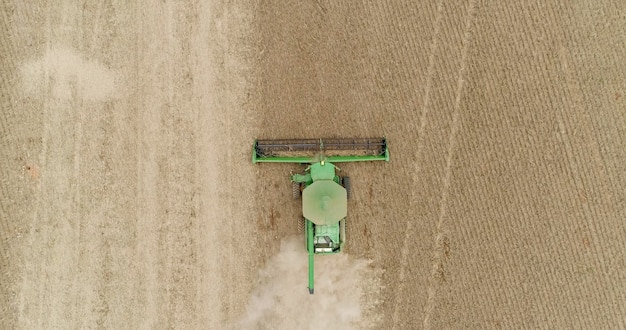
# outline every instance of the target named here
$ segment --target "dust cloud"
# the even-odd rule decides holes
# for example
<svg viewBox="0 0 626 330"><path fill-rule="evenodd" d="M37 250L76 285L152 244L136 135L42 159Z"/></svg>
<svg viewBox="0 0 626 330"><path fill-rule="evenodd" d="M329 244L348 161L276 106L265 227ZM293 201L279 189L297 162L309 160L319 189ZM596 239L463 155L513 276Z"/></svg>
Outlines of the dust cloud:
<svg viewBox="0 0 626 330"><path fill-rule="evenodd" d="M308 281L308 261L303 239L297 235L284 240L281 244L280 252L269 260L266 266L260 271L258 283L248 302L246 313L239 323L241 329L360 329L373 327L379 322L375 310L380 301L379 296L381 286L380 279L381 271L374 268L368 260L356 259L344 253L315 256L315 294L310 296L307 289Z"/></svg>

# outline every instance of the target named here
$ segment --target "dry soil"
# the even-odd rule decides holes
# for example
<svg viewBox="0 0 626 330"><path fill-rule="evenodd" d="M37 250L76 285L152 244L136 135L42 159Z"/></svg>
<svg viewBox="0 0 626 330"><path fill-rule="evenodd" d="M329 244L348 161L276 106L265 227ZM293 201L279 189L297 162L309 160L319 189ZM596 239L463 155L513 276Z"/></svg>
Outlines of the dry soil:
<svg viewBox="0 0 626 330"><path fill-rule="evenodd" d="M476 328L626 328L626 32L626 4L622 1L375 1L363 2L313 1L4 1L0 10L0 329L104 328L122 329L316 328L320 325L407 329ZM290 200L289 172L301 170L298 165L250 164L250 148L254 138L366 137L386 135L393 160L388 163L339 164L343 173L352 176L353 196L349 203L348 242L345 255L320 259L320 288L309 298L297 243L299 204Z"/></svg>

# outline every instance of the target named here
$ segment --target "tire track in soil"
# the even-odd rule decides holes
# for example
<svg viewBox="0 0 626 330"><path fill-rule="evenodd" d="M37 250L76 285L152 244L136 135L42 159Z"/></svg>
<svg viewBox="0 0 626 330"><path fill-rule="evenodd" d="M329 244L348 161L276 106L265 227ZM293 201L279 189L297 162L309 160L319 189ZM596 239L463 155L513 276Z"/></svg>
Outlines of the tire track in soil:
<svg viewBox="0 0 626 330"><path fill-rule="evenodd" d="M89 50L82 44L89 29L67 29L86 22L89 9L67 3L46 8L44 28L46 49L43 59L37 63L42 71L28 72L42 75L31 78L42 79L49 83L35 83L43 89L34 91L35 97L43 99L43 130L41 158L42 178L38 206L34 213L27 251L27 266L21 293L20 321L24 327L52 327L71 323L79 327L111 324L107 314L116 294L108 281L116 276L115 243L124 237L118 230L120 207L111 202L111 195L128 196L127 191L133 187L128 182L121 188L115 174L126 165L123 160L131 157L114 155L118 149L125 150L118 133L124 126L123 116L117 116L111 105L85 102L81 75L89 72L89 56ZM63 43L75 45L82 53L76 53L71 49L57 48ZM67 67L72 69L68 81L64 81ZM84 139L85 130L90 131L89 139ZM107 29L113 29L114 25L107 21ZM88 117L85 111L87 105L91 111ZM107 48L100 48L101 53L107 54ZM91 81L98 81L99 76L93 76ZM78 63L66 64L77 59ZM33 22L22 22L27 26Z"/></svg>
<svg viewBox="0 0 626 330"><path fill-rule="evenodd" d="M223 99L217 92L218 68L215 54L223 51L223 44L215 38L219 35L215 29L222 7L201 2L194 5L198 23L191 34L190 46L193 58L191 66L194 74L192 88L194 96L193 103L195 120L194 124L196 193L193 206L196 213L196 220L194 224L193 237L196 243L195 253L196 263L194 275L198 280L194 302L196 309L196 325L201 327L211 324L218 326L223 325L220 305L216 301L221 300L222 276L215 266L220 264L221 252L213 243L219 242L225 232L221 225L223 221L221 210L220 186L215 183L219 181L218 161L213 157L221 151L220 136L215 130L219 125L215 116L226 108L217 101Z"/></svg>
<svg viewBox="0 0 626 330"><path fill-rule="evenodd" d="M161 128L160 113L164 88L160 79L154 84L150 84L150 78L159 76L154 66L160 66L163 60L162 53L154 46L159 42L143 36L148 31L152 31L156 37L166 34L162 24L156 24L157 18L164 19L159 6L152 6L147 9L137 5L135 12L138 19L135 43L140 45L136 51L136 67L133 76L137 80L136 84L138 101L136 106L138 113L136 142L137 154L136 160L137 182L137 230L143 234L136 244L137 257L143 261L138 271L143 279L137 288L138 300L142 303L142 307L137 313L145 318L135 324L137 327L154 328L160 325L162 314L158 309L161 302L158 288L159 274L158 259L159 247L158 230L159 219L158 208L159 202L157 197L159 180L158 148L161 143L160 138Z"/></svg>
<svg viewBox="0 0 626 330"><path fill-rule="evenodd" d="M141 135L139 143L142 155L137 164L142 202L137 214L138 230L145 231L147 235L138 241L139 255L146 258L141 270L146 279L141 298L145 303L143 327L193 327L196 323L198 278L196 272L198 243L196 234L197 222L203 215L197 207L199 154L194 153L199 147L196 121L198 105L195 96L192 48L192 28L197 22L197 4L167 2L154 7L147 11L142 7L138 8L138 14L144 15L139 42L144 45L139 51L137 79L141 88Z"/></svg>
<svg viewBox="0 0 626 330"><path fill-rule="evenodd" d="M457 86L451 127L448 140L448 144L445 168L445 174L441 196L439 203L439 216L437 222L433 255L434 259L432 267L432 276L431 283L428 289L428 299L425 308L424 314L423 329L431 329L430 321L433 312L436 306L436 301L439 282L437 282L442 280L446 260L449 252L448 240L447 223L445 220L447 208L449 191L452 172L452 158L455 151L457 135L459 130L460 112L460 108L465 78L468 51L471 39L472 26L475 16L476 4L476 0L470 0L468 4L469 7L465 23L462 42L461 59L457 82Z"/></svg>
<svg viewBox="0 0 626 330"><path fill-rule="evenodd" d="M435 55L437 51L440 30L443 17L443 0L437 2L437 11L433 31L432 40L429 49L428 64L421 113L419 121L420 125L417 132L417 139L415 154L416 164L413 179L416 182L412 185L417 187L417 181L419 181L421 152L424 144L427 116L430 105L430 94L433 82L432 82L435 69ZM412 223L413 219L408 217L405 226L405 234L402 245L398 286L395 296L395 302L392 320L392 324L394 327L399 324L399 306L403 303L401 299L404 292L403 288L406 277L406 269L409 252L409 247L410 241L414 234ZM418 199L414 190L412 199L414 202Z"/></svg>
<svg viewBox="0 0 626 330"><path fill-rule="evenodd" d="M43 296L42 287L37 288L31 283L36 282L43 282L43 277L44 273L41 265L26 263L23 272L25 275L22 280L20 291L20 304L18 318L18 324L24 328L45 327L42 320L44 314L42 304ZM45 172L40 181L41 189L40 195L38 195L36 207L33 212L33 218L30 224L29 235L28 249L25 249L25 260L37 260L38 256L44 260L49 260L49 255L45 253L40 243L45 240L41 229L47 217L46 207L42 207L46 192L48 178ZM39 160L42 170L47 172L48 134L48 123L46 111L49 106L45 100L41 106L43 110L41 115L43 124L42 131L42 145ZM45 39L48 41L51 33L49 13L44 18L45 34ZM35 297L28 295L36 290ZM28 312L31 316L26 318L23 316ZM44 79L50 79L45 77L49 72L44 72Z"/></svg>
<svg viewBox="0 0 626 330"><path fill-rule="evenodd" d="M76 80L63 81L67 62L78 59L81 63L71 63L78 71L77 76L81 75L83 54L73 54L71 50L58 49L58 42L73 40L78 49L84 50L82 42L85 31L80 29L73 33L63 34L63 30L68 26L81 26L82 16L78 5L73 5L66 2L57 7L49 7L46 16L47 34L47 50L41 63L44 74L43 79L49 79L53 84L51 89L43 91L44 105L44 131L42 157L42 168L46 171L42 181L43 193L40 205L44 210L35 215L35 221L42 221L45 225L34 231L41 233L49 258L41 265L42 272L49 275L49 285L43 292L43 298L39 303L40 316L39 321L41 326L59 326L63 321L75 324L82 322L89 322L90 318L81 317L79 311L94 297L83 290L82 285L89 283L100 290L105 287L87 275L83 268L84 256L81 252L93 245L97 251L103 251L95 259L106 275L110 272L110 247L100 239L107 230L107 226L102 226L99 219L90 218L81 208L84 183L93 182L83 177L80 152L83 142L83 123L89 125L90 121L85 117L82 88L77 77L69 77ZM100 293L96 301L100 315L108 310L104 294ZM105 134L100 138L104 147L111 141L106 137L112 126L106 122L102 127ZM95 235L93 225L83 223L89 217L98 228ZM105 160L103 177L111 177L107 172L108 166ZM92 319L97 324L103 325L105 321L101 318ZM111 186L111 181L104 180L104 190ZM73 276L77 279L68 285L66 281ZM101 215L109 215L108 208L104 208ZM96 105L90 110L103 109ZM83 298L83 304L79 304L79 297ZM105 121L110 115L104 114Z"/></svg>
<svg viewBox="0 0 626 330"><path fill-rule="evenodd" d="M193 126L194 115L187 103L192 99L191 89L185 87L191 85L192 81L190 70L190 49L189 44L190 28L194 23L194 17L189 15L194 9L184 6L175 6L168 3L167 8L169 19L166 24L166 34L169 38L166 43L166 52L171 56L166 65L166 75L172 83L167 90L166 103L161 112L161 121L162 135L165 139L163 154L158 160L160 176L163 180L158 194L159 208L164 221L159 228L159 241L164 243L160 258L162 269L163 292L168 319L164 322L169 327L192 324L196 306L187 302L195 300L193 288L197 286L190 272L195 262L194 249L194 240L191 231L196 216L193 208L195 159L188 154L188 150L195 150Z"/></svg>

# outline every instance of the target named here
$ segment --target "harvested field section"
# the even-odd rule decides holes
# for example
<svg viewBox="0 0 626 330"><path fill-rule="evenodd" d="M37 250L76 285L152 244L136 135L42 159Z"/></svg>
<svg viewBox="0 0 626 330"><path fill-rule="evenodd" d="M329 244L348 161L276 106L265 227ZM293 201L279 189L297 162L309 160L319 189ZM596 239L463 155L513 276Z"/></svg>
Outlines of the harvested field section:
<svg viewBox="0 0 626 330"><path fill-rule="evenodd" d="M238 56L239 48L231 36L244 33L245 25L217 24L216 11L227 22L245 20L246 12L235 7L225 8L187 4L161 3L145 7L112 2L97 5L67 1L56 4L42 2L39 7L21 3L7 4L8 30L12 47L6 47L8 58L1 71L10 75L10 95L3 94L6 134L7 156L15 155L16 163L3 166L3 177L17 204L3 208L2 225L16 226L3 231L12 257L3 259L1 268L8 273L2 287L11 299L3 310L3 328L107 327L114 328L167 327L202 328L205 324L230 322L241 313L245 300L218 299L222 304L214 304L215 297L251 290L235 281L251 283L241 265L252 264L241 249L237 258L229 257L233 247L242 245L240 235L247 237L245 224L230 226L224 220L237 200L220 187L242 186L237 181L250 179L244 175L219 178L219 170L238 170L221 164L243 157L244 143L233 142L242 148L238 154L223 137L233 131L233 120L217 111L245 119L242 96L246 83L246 60L223 60L225 55ZM30 192L20 198L21 190Z"/></svg>

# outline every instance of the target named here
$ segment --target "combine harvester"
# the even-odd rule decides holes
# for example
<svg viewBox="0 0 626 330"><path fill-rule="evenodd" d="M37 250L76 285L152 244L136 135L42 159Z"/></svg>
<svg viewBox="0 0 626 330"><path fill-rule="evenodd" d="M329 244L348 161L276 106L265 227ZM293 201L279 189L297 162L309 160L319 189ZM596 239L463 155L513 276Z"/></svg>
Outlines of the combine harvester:
<svg viewBox="0 0 626 330"><path fill-rule="evenodd" d="M304 218L304 230L309 260L309 293L314 294L314 254L329 254L341 252L345 242L345 224L347 213L347 200L350 196L350 178L346 176L339 176L335 173L338 169L333 163L385 160L389 162L389 154L386 139L382 138L345 139L266 140L256 140L253 147L252 162L290 163L311 164L305 169L304 174L295 174L291 176L294 198L302 198L302 210Z"/></svg>

